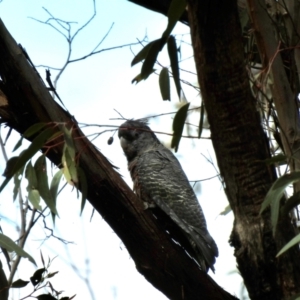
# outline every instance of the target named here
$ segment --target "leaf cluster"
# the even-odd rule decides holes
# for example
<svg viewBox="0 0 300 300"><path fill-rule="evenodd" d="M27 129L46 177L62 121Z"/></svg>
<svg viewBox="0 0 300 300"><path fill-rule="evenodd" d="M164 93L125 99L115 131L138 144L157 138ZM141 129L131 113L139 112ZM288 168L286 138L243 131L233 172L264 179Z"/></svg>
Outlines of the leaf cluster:
<svg viewBox="0 0 300 300"><path fill-rule="evenodd" d="M22 151L19 156L15 156L8 160L4 173L5 179L0 187L0 193L10 180L14 178L13 200L15 200L19 192L22 180L26 178L28 183L27 188L27 199L32 206L33 210L42 212L48 207L51 213L53 222L55 224L55 217L58 216L57 205L57 197L59 193L58 189L63 175L67 182L76 188L81 190L81 214L85 205L87 194L87 184L86 177L82 169L78 165L76 158L76 151L74 141L72 135L72 129L68 129L65 125L61 126L61 130L57 130L58 126L54 125L49 126L49 124L40 123L32 126L25 132L15 146L13 151L17 150L22 144L24 137L33 140L28 148ZM61 168L56 172L51 181L50 186L48 180L48 169L45 155L50 144L55 142L58 137L63 137L63 153L61 161ZM0 232L0 247L9 252L14 252L20 257L28 258L32 263L36 264L32 256L22 249L22 245L16 243L10 238ZM40 155L33 164L32 159L41 149L45 154ZM40 203L43 198L44 204Z"/></svg>
<svg viewBox="0 0 300 300"><path fill-rule="evenodd" d="M288 214L295 208L300 204L300 192L296 193L287 199L285 201L285 193L286 189L292 184L296 182L300 181L300 171L295 171L290 173L285 174L277 179L273 184L269 190L262 204L261 208L260 213L263 213L266 209L270 207L271 213L271 222L273 230L273 234L275 235L277 226L279 225L280 217ZM299 244L300 240L300 233L291 240L278 252L277 256L279 256L285 252L293 246ZM287 161L287 157L282 154L278 154L269 159L264 162L268 164L283 163Z"/></svg>
<svg viewBox="0 0 300 300"><path fill-rule="evenodd" d="M48 270L53 260L48 259L47 265L45 265L44 258L41 252L41 259L43 264L43 268L37 269L34 273L30 278L30 282L29 280L18 279L11 284L10 288L23 288L27 286L31 282L33 287L33 291L28 295L22 298L21 300L34 297L40 300L69 300L74 299L75 295L71 297L59 297L64 292L60 291L57 291L53 286L49 280L59 273L58 271L54 272L49 272ZM37 295L35 294L38 292L45 289L49 290L49 293L46 294L44 293Z"/></svg>
<svg viewBox="0 0 300 300"><path fill-rule="evenodd" d="M179 99L181 99L182 91L179 68L179 61L178 56L179 50L177 47L175 37L171 33L177 22L185 11L187 4L185 0L173 0L170 5L167 16L168 18L168 23L167 27L160 38L149 43L135 56L130 65L133 66L140 62L142 62L141 72L132 81L132 83L138 83L142 80L146 79L157 70L154 67L159 53L167 43L167 48L170 61L171 72ZM174 135L170 146L175 149L177 153L182 135L185 122L186 121L189 104L189 102L180 108L174 117L173 126ZM163 67L159 74L159 85L161 94L163 100L171 100L170 87L170 73L168 67ZM201 106L201 111L198 136L200 139L202 133L204 118L204 105Z"/></svg>

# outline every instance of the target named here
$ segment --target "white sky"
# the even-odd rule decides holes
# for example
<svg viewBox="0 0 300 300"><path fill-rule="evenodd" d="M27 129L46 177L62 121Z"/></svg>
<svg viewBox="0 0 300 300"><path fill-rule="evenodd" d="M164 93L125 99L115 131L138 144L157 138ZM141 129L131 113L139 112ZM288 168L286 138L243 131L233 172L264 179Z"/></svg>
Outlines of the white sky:
<svg viewBox="0 0 300 300"><path fill-rule="evenodd" d="M149 284L136 270L133 262L123 244L101 217L96 214L90 222L92 208L87 205L82 217L79 217L80 202L68 186L58 199L58 209L60 217L56 223L55 234L75 244L66 246L52 237L42 244L44 233L49 234L40 223L30 237L25 249L33 256L41 267L39 252L43 251L44 257L56 258L51 267L52 272L59 270L59 274L51 281L57 290L64 290L67 297L77 293L76 299L115 299L119 300L152 299L167 299L163 295ZM99 54L68 66L58 84L57 91L70 112L79 122L97 124L121 125L121 121L109 119L120 117L113 109L117 109L125 118L137 118L175 111L179 101L172 86L172 102L162 101L159 90L157 74L150 76L146 81L133 86L130 81L140 72L140 65L130 68L133 52L137 53L142 47L136 46L131 49L127 47ZM88 19L92 12L92 1L74 0L26 0L3 0L0 4L0 17L16 41L26 49L34 64L60 68L66 60L67 44L64 38L50 27L37 22L27 17L46 21L48 16L42 7L47 8L54 16L63 20L76 22L74 29L78 28ZM91 51L114 23L113 29L99 49L107 48L142 40L146 34L150 41L159 38L167 23L167 19L163 16L149 11L124 0L97 0L97 16L89 26L79 34L73 45L72 58L77 58ZM240 297L241 281L235 270L235 260L233 256L233 249L229 247L228 242L233 220L232 214L225 216L218 215L228 205L218 178L201 183L201 192L198 197L206 216L210 233L218 244L220 255L215 266L216 274L211 276L227 291ZM203 157L215 157L209 140L182 140L177 155L190 180L204 179L216 175L215 168ZM4 233L16 239L17 235L15 222L19 214L15 208L17 204L12 202L12 184L0 196L0 207L1 223ZM93 142L114 164L131 187L132 185L127 169L126 160L123 154L117 136L111 146L106 145L109 133L101 136ZM152 130L171 132L172 114L150 121ZM35 269L31 263L23 261L15 278L29 279ZM183 86L188 100L196 107L201 103L196 91ZM16 290L11 299L19 299L32 291L30 286L20 293ZM182 43L182 58L192 57L189 45ZM181 65L190 71L194 70L193 59L189 58ZM190 29L180 24L173 33L188 34ZM8 154L16 142L18 135L13 135L8 142ZM165 66L169 64L166 53L162 52L158 61ZM90 283L94 298L89 292L85 282L78 273ZM195 76L181 74L192 83L196 82ZM84 132L91 133L98 132L103 129L94 127ZM0 153L0 174L5 166L2 155ZM199 116L195 113L190 120L197 124ZM159 135L166 143L170 143L170 137ZM45 78L45 68L39 68L40 75ZM53 226L49 217L47 221L49 227ZM73 271L72 264L76 266L78 271ZM53 70L52 79L56 78ZM0 255L3 265L5 260Z"/></svg>

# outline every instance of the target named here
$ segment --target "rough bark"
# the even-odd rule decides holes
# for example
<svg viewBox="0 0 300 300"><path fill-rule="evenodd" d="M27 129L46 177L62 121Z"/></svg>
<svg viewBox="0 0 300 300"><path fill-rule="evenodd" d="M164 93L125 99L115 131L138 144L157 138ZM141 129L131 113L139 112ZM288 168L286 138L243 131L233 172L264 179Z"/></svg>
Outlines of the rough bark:
<svg viewBox="0 0 300 300"><path fill-rule="evenodd" d="M231 242L235 250L238 266L247 288L251 299L287 299L299 292L300 272L299 251L296 247L277 259L275 256L282 246L294 236L294 229L289 218L283 218L278 228L276 238L272 234L269 210L260 216L259 212L262 202L272 182L275 178L274 171L262 162L269 157L269 147L261 125L259 116L250 89L249 82L245 67L243 45L236 1L232 0L225 1L215 0L188 0L189 22L191 29L195 60L202 97L204 101L211 130L211 136L221 174L224 179L226 187L226 193L235 217L234 226L231 237Z"/></svg>
<svg viewBox="0 0 300 300"><path fill-rule="evenodd" d="M78 156L79 164L88 179L88 200L107 222L122 240L134 261L139 272L158 289L171 299L177 300L182 299L236 299L221 288L204 272L199 269L197 265L186 253L183 248L172 242L171 236L166 233L166 226L172 233L172 238L184 244L178 228L164 215L160 211L144 210L143 206L105 157L84 137L75 119L52 99L42 80L25 58L23 53L9 34L0 20L0 89L3 93L0 97L0 111L1 121L22 134L29 127L38 122L66 124L73 129L73 136ZM61 164L62 146L55 145L48 145L47 157L57 165Z"/></svg>

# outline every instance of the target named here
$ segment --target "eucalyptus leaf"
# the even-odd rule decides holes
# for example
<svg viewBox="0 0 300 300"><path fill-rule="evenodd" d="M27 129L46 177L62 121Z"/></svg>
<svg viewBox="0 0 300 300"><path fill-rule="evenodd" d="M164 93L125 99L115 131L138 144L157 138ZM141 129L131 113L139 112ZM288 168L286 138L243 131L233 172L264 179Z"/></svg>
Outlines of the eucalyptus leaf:
<svg viewBox="0 0 300 300"><path fill-rule="evenodd" d="M0 192L3 190L6 185L17 171L23 167L40 149L44 146L48 139L48 138L52 136L54 132L54 128L48 128L43 131L37 136L34 139L28 148L22 152L19 156L17 161L15 163L13 168L4 181L1 185L0 188Z"/></svg>
<svg viewBox="0 0 300 300"><path fill-rule="evenodd" d="M56 208L57 198L58 190L62 175L63 175L63 169L60 169L53 177L50 186L50 190L51 196L53 200L55 206ZM52 215L53 223L55 223L55 218L56 216L53 212Z"/></svg>
<svg viewBox="0 0 300 300"><path fill-rule="evenodd" d="M64 127L63 128L64 138L67 148L72 160L75 160L75 156L76 152L74 143L72 135L72 129L69 130L68 128Z"/></svg>
<svg viewBox="0 0 300 300"><path fill-rule="evenodd" d="M163 100L170 100L170 82L168 68L162 68L162 69L159 76L159 82L160 90L162 97Z"/></svg>
<svg viewBox="0 0 300 300"><path fill-rule="evenodd" d="M277 179L273 184L269 190L261 206L260 214L261 213L270 205L271 207L271 221L273 228L273 234L275 234L275 232L278 220L280 208L280 201L285 191L286 187L296 181L300 181L300 171L299 171L288 174L286 174Z"/></svg>
<svg viewBox="0 0 300 300"><path fill-rule="evenodd" d="M157 58L158 54L161 50L165 42L163 39L158 39L160 40L156 40L151 46L148 52L144 62L141 69L141 78L143 79L147 79L149 75L153 73L153 68Z"/></svg>
<svg viewBox="0 0 300 300"><path fill-rule="evenodd" d="M299 171L288 174L286 174L277 179L273 184L269 190L262 204L260 212L261 213L274 201L275 201L281 198L287 186L295 182L296 181L300 180L300 171Z"/></svg>
<svg viewBox="0 0 300 300"><path fill-rule="evenodd" d="M50 191L51 195L55 202L56 202L58 190L62 175L63 175L63 172L61 168L53 177L50 186Z"/></svg>
<svg viewBox="0 0 300 300"><path fill-rule="evenodd" d="M18 156L13 156L15 157L11 157L6 163L6 166L4 172L3 171L3 176L7 177L11 177L10 178L14 175L15 171L15 166L19 158Z"/></svg>
<svg viewBox="0 0 300 300"><path fill-rule="evenodd" d="M55 203L50 192L48 181L47 168L46 160L44 155L41 155L36 161L34 167L37 177L37 186L40 196L42 197L46 204L48 206L52 213L57 214Z"/></svg>
<svg viewBox="0 0 300 300"><path fill-rule="evenodd" d="M25 281L21 279L17 279L19 280L14 281L11 286L11 288L21 288L26 286L29 282L30 281Z"/></svg>
<svg viewBox="0 0 300 300"><path fill-rule="evenodd" d="M161 39L159 39L148 43L134 58L131 63L131 66L133 66L138 63L145 59L147 56L149 51L153 44L160 40Z"/></svg>
<svg viewBox="0 0 300 300"><path fill-rule="evenodd" d="M178 53L176 43L174 36L170 36L168 40L168 51L169 57L171 64L172 73L174 81L179 99L180 99L181 95L181 90L180 77L179 70Z"/></svg>
<svg viewBox="0 0 300 300"><path fill-rule="evenodd" d="M180 18L185 10L187 4L185 0L172 0L169 7L167 17L168 15L168 24L166 29L163 34L164 37L168 37L172 31L175 26L177 22Z"/></svg>
<svg viewBox="0 0 300 300"><path fill-rule="evenodd" d="M40 204L40 195L38 190L36 189L33 189L29 190L28 194L28 198L31 203L34 207L34 208L38 210L42 210L42 208Z"/></svg>
<svg viewBox="0 0 300 300"><path fill-rule="evenodd" d="M57 300L57 298L54 298L52 295L48 294L40 294L42 295L38 295L36 298L39 300Z"/></svg>
<svg viewBox="0 0 300 300"><path fill-rule="evenodd" d="M287 159L286 155L283 154L283 153L279 153L281 154L275 155L272 157L264 160L265 163L269 165L277 163L282 163L286 164L287 163Z"/></svg>
<svg viewBox="0 0 300 300"><path fill-rule="evenodd" d="M14 147L12 151L13 152L17 150L22 144L23 140L23 135L18 141Z"/></svg>
<svg viewBox="0 0 300 300"><path fill-rule="evenodd" d="M68 166L66 155L68 153L66 144L64 147L62 158L63 174L65 178L69 184L73 185L72 179L70 173Z"/></svg>
<svg viewBox="0 0 300 300"><path fill-rule="evenodd" d="M30 277L30 279L33 285L35 286L39 283L40 283L43 277L43 273L47 270L45 268L41 268L37 270L36 270L33 275L34 276Z"/></svg>
<svg viewBox="0 0 300 300"><path fill-rule="evenodd" d="M28 181L28 185L27 190L29 191L31 189L37 189L38 186L37 177L35 170L32 165L31 161L29 161L29 162L26 166L25 173L25 177Z"/></svg>
<svg viewBox="0 0 300 300"><path fill-rule="evenodd" d="M285 252L292 247L300 243L300 234L297 235L291 240L280 250L276 256L277 257L284 253Z"/></svg>
<svg viewBox="0 0 300 300"><path fill-rule="evenodd" d="M226 215L230 212L232 211L232 210L229 204L224 208L224 209L221 213L220 211L220 215L226 216L224 215Z"/></svg>
<svg viewBox="0 0 300 300"><path fill-rule="evenodd" d="M69 172L71 177L71 180L73 184L77 184L78 182L78 175L76 163L75 159L76 158L71 156L72 150L70 152L70 149L67 145L66 149L65 154L66 163L68 167Z"/></svg>
<svg viewBox="0 0 300 300"><path fill-rule="evenodd" d="M31 137L46 127L48 125L45 123L35 123L26 130L23 135L25 138L29 138Z"/></svg>
<svg viewBox="0 0 300 300"><path fill-rule="evenodd" d="M134 79L132 79L131 83L134 84L135 83L136 84L143 80L144 78L143 79L141 74L142 73L138 74ZM157 69L152 69L152 72L150 73L154 73L156 70Z"/></svg>
<svg viewBox="0 0 300 300"><path fill-rule="evenodd" d="M188 104L183 105L177 112L174 118L173 123L173 137L171 143L171 147L174 148L175 148L175 152L177 152L181 138L185 122L187 115L188 110L190 103L186 103Z"/></svg>
<svg viewBox="0 0 300 300"><path fill-rule="evenodd" d="M0 246L4 248L8 251L10 252L14 252L19 256L26 258L28 258L32 263L36 265L35 261L32 257L32 256L27 253L12 240L7 236L0 233Z"/></svg>
<svg viewBox="0 0 300 300"><path fill-rule="evenodd" d="M297 192L289 198L287 199L282 208L282 210L283 214L287 215L290 211L291 210L296 207L296 206L300 204L300 191Z"/></svg>
<svg viewBox="0 0 300 300"><path fill-rule="evenodd" d="M203 101L201 106L200 113L200 118L199 123L198 138L200 139L202 134L204 121L204 114L205 110L204 108L204 104Z"/></svg>
<svg viewBox="0 0 300 300"><path fill-rule="evenodd" d="M81 168L78 168L79 180L80 188L82 197L81 198L81 215L83 211L83 209L84 209L87 197L88 187L87 180L86 176L84 172Z"/></svg>

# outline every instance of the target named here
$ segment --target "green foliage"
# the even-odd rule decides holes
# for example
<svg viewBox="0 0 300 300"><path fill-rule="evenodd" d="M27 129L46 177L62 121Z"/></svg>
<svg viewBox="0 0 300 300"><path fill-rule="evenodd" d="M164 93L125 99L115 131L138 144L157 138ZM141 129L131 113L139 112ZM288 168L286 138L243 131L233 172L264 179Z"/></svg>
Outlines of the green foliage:
<svg viewBox="0 0 300 300"><path fill-rule="evenodd" d="M162 68L162 69L159 76L159 84L161 93L163 100L170 100L170 84L168 68Z"/></svg>
<svg viewBox="0 0 300 300"><path fill-rule="evenodd" d="M163 33L161 38L153 41L147 44L134 58L131 63L131 67L138 63L144 61L141 69L141 73L135 77L132 81L132 83L137 83L148 78L149 75L155 71L154 66L157 59L158 53L163 49L164 45L168 42L168 50L174 81L177 91L179 97L180 99L181 89L179 71L178 55L177 51L176 42L174 37L170 35L176 24L179 19L183 13L187 4L185 0L173 0L170 5L168 12L168 23L167 27ZM160 73L160 78L159 83L162 96L163 100L170 100L169 85L169 78L164 67Z"/></svg>
<svg viewBox="0 0 300 300"><path fill-rule="evenodd" d="M13 149L12 152L16 151L22 144L23 138L23 136L22 136L17 143Z"/></svg>
<svg viewBox="0 0 300 300"><path fill-rule="evenodd" d="M50 186L50 192L52 199L54 203L54 207L56 207L56 200L57 198L59 185L63 174L63 170L61 169L56 172L56 173L53 177ZM56 214L52 212L51 211L53 222L54 224L55 222L55 218Z"/></svg>
<svg viewBox="0 0 300 300"><path fill-rule="evenodd" d="M82 197L81 198L81 215L84 209L87 197L88 187L87 183L87 179L83 170L79 167L78 169L79 181L81 192Z"/></svg>
<svg viewBox="0 0 300 300"><path fill-rule="evenodd" d="M175 152L177 152L181 138L185 122L187 115L188 110L190 103L187 103L181 107L177 112L174 118L173 123L173 130L174 132L173 137L171 143L171 147L174 148L175 148Z"/></svg>
<svg viewBox="0 0 300 300"><path fill-rule="evenodd" d="M81 214L85 205L87 194L87 180L83 170L79 167L76 161L76 151L72 135L72 129L68 129L64 126L63 130L65 142L63 151L62 160L62 165L63 167L62 172L64 176L68 183L77 187L81 189Z"/></svg>
<svg viewBox="0 0 300 300"><path fill-rule="evenodd" d="M46 204L50 209L53 214L57 214L56 206L55 205L55 201L50 192L48 182L47 167L46 160L44 155L41 155L36 161L34 167L37 177L37 188L41 197L42 197Z"/></svg>
<svg viewBox="0 0 300 300"><path fill-rule="evenodd" d="M60 131L54 131L55 126L47 127L46 124L38 123L28 129L17 143L15 149L21 145L24 137L31 137L36 135L29 147L20 153L20 155L12 157L8 162L4 173L5 179L0 188L0 193L12 177L14 177L13 199L15 200L18 194L24 172L28 183L27 187L28 195L28 199L34 208L38 210L43 210L40 201L41 197L51 212L53 222L55 222L55 216L58 214L56 206L56 201L60 182L63 174L68 183L82 190L81 205L81 214L85 205L87 194L87 180L83 170L78 167L76 160L76 151L74 141L72 135L72 129L68 129L66 126L62 126ZM58 136L63 134L64 138L64 143L62 159L62 168L53 176L49 189L47 165L45 155L39 156L33 166L31 159L49 140L53 140Z"/></svg>
<svg viewBox="0 0 300 300"><path fill-rule="evenodd" d="M15 200L18 194L20 186L22 179L25 166L25 164L22 168L17 171L14 175L14 183L13 196L13 200Z"/></svg>
<svg viewBox="0 0 300 300"><path fill-rule="evenodd" d="M269 165L275 164L279 164L279 165L288 163L287 162L287 157L282 153L275 155L270 158L266 159L264 162Z"/></svg>
<svg viewBox="0 0 300 300"><path fill-rule="evenodd" d="M17 161L18 161L18 157L17 156L13 156L15 157L12 157L7 161L5 170L4 171L3 176L5 176L6 177L11 175L14 169L14 167Z"/></svg>
<svg viewBox="0 0 300 300"><path fill-rule="evenodd" d="M14 158L13 162L10 166L8 170L6 168L5 176L6 178L0 187L0 193L14 175L34 156L46 143L48 139L52 136L54 132L54 128L47 128L44 130L34 138L32 142L29 147L25 150L16 158Z"/></svg>
<svg viewBox="0 0 300 300"><path fill-rule="evenodd" d="M25 131L22 138L25 137L25 138L29 138L38 133L42 130L44 130L47 125L46 123L38 123L34 124Z"/></svg>
<svg viewBox="0 0 300 300"><path fill-rule="evenodd" d="M172 0L169 7L167 17L168 15L168 23L167 27L162 36L164 37L168 37L171 33L175 26L177 22L180 18L185 10L187 4L185 0Z"/></svg>
<svg viewBox="0 0 300 300"><path fill-rule="evenodd" d="M144 61L142 65L141 71L132 81L132 83L138 83L142 80L146 79L155 71L154 67L159 53L163 48L166 43L167 43L168 52L171 66L172 73L178 96L180 100L182 88L181 88L179 68L178 51L174 36L169 36L185 10L187 4L185 0L172 0L168 10L168 24L160 39L155 40L149 43L135 56L131 63L131 67L138 63ZM181 137L185 120L186 118L185 108L181 108L176 115L173 123L174 135L172 141L172 146L177 151ZM161 94L163 100L170 100L170 82L168 69L165 66L161 71L159 77L159 85ZM70 181L70 176L66 169L66 174ZM203 126L203 115L200 120ZM199 135L201 137L202 126Z"/></svg>
<svg viewBox="0 0 300 300"><path fill-rule="evenodd" d="M69 184L73 185L77 185L78 183L77 165L75 159L76 152L75 147L72 136L72 129L70 130L65 127L63 128L65 143L63 151L62 160L63 172L65 177Z"/></svg>
<svg viewBox="0 0 300 300"><path fill-rule="evenodd" d="M273 229L273 234L275 234L275 232L278 220L279 215L280 201L285 191L286 187L296 181L300 180L300 171L299 171L288 174L286 174L277 179L273 184L267 194L262 204L260 212L261 214L269 205L271 208L271 221Z"/></svg>
<svg viewBox="0 0 300 300"><path fill-rule="evenodd" d="M27 296L21 299L29 299L33 298L45 300L51 300L49 299L60 300L69 300L74 299L75 295L71 297L60 297L63 291L57 291L53 286L50 281L50 279L57 275L59 271L51 272L48 271L52 262L49 258L47 266L45 264L44 259L42 253L41 255L42 262L44 267L39 269L34 272L34 274L30 277L30 281L33 286L33 291ZM29 281L21 280L23 279L18 279L11 284L10 288L22 288L28 285ZM44 293L36 295L40 290L46 290L50 291L48 293Z"/></svg>
<svg viewBox="0 0 300 300"><path fill-rule="evenodd" d="M181 90L180 77L179 70L178 53L176 43L174 36L170 36L168 40L168 51L171 64L171 67L174 81L179 99L180 99L181 95Z"/></svg>
<svg viewBox="0 0 300 300"><path fill-rule="evenodd" d="M58 298L54 298L51 294L43 294L36 297L38 300L55 300Z"/></svg>
<svg viewBox="0 0 300 300"><path fill-rule="evenodd" d="M20 247L12 240L7 236L0 233L0 246L4 248L9 252L14 252L18 255L25 258L28 258L30 262L31 262L36 265L35 261L32 256L31 256Z"/></svg>
<svg viewBox="0 0 300 300"><path fill-rule="evenodd" d="M52 197L54 201L56 201L58 190L59 185L61 178L63 174L63 173L62 169L61 169L57 171L57 173L53 176L50 187L50 192Z"/></svg>
<svg viewBox="0 0 300 300"><path fill-rule="evenodd" d="M144 60L147 56L151 47L156 43L160 43L161 38L148 43L134 58L131 63L131 66L133 66L138 63Z"/></svg>
<svg viewBox="0 0 300 300"><path fill-rule="evenodd" d="M35 271L35 272L30 278L31 283L35 286L41 282L43 273L47 270L45 268L41 268Z"/></svg>
<svg viewBox="0 0 300 300"><path fill-rule="evenodd" d="M300 242L300 234L297 235L291 240L278 252L277 257L279 256L295 245L298 245Z"/></svg>
<svg viewBox="0 0 300 300"><path fill-rule="evenodd" d="M220 211L220 215L226 216L228 213L232 211L232 210L229 204L224 208L224 209L221 213Z"/></svg>
<svg viewBox="0 0 300 300"><path fill-rule="evenodd" d="M204 114L205 110L203 101L201 106L200 113L200 118L199 123L198 138L200 139L202 134L204 121Z"/></svg>
<svg viewBox="0 0 300 300"><path fill-rule="evenodd" d="M281 212L286 215L294 208L298 205L300 204L300 191L297 192L289 198L288 198L284 204L285 205L281 208Z"/></svg>
<svg viewBox="0 0 300 300"><path fill-rule="evenodd" d="M20 279L16 280L16 281L12 283L11 288L21 288L27 286L27 285L29 282L30 281L25 281L21 279Z"/></svg>
<svg viewBox="0 0 300 300"><path fill-rule="evenodd" d="M285 203L281 205L280 201L285 191L286 187L295 182L300 181L300 171L289 174L286 174L276 180L268 192L266 196L264 201L263 201L260 213L262 213L270 204L271 210L271 219L273 230L274 235L277 226L278 220L280 213L285 215L289 213L293 208L300 204L300 192L295 193L294 195L287 199ZM300 240L300 233L291 240L278 252L277 257L279 256L295 245L299 244ZM278 162L286 158L282 155L278 156L273 160L269 160L270 163Z"/></svg>
<svg viewBox="0 0 300 300"><path fill-rule="evenodd" d="M142 74L141 73L137 75L132 81L132 83L136 83L136 84L145 78L142 77ZM157 69L152 69L151 73L149 75L155 72L156 70Z"/></svg>
<svg viewBox="0 0 300 300"><path fill-rule="evenodd" d="M35 209L40 210L42 209L40 205L40 196L39 192L37 188L37 177L35 171L35 170L32 165L31 160L27 165L25 171L25 176L28 181L27 192L28 190L28 198L31 203L34 207Z"/></svg>
<svg viewBox="0 0 300 300"><path fill-rule="evenodd" d="M72 158L69 150L67 145L65 144L64 146L62 158L63 173L65 178L70 185L73 185L78 182L78 178L77 173L75 161Z"/></svg>
<svg viewBox="0 0 300 300"><path fill-rule="evenodd" d="M141 69L141 78L144 79L148 78L149 75L153 72L153 68L157 58L158 54L162 49L165 43L165 39L161 38L161 39L155 41L150 48L145 59Z"/></svg>
<svg viewBox="0 0 300 300"><path fill-rule="evenodd" d="M74 160L75 160L75 154L76 152L74 142L72 136L72 129L69 130L66 126L62 127L63 132L64 136L65 144L67 148L71 158Z"/></svg>
<svg viewBox="0 0 300 300"><path fill-rule="evenodd" d="M47 124L45 123L36 123L27 129L22 136L13 149L13 152L19 148L22 144L23 138L31 138L31 137L39 132L47 126Z"/></svg>
<svg viewBox="0 0 300 300"><path fill-rule="evenodd" d="M48 127L43 123L38 123L30 127L23 135L14 148L15 150L23 143L19 142L25 137L29 137L36 136L28 148L21 152L19 156L15 156L8 160L6 168L4 172L5 179L0 188L0 193L12 177L14 177L14 182L13 199L16 199L23 175L24 167L25 169L25 176L28 181L27 192L28 190L28 199L36 210L41 210L40 197L44 200L47 206L51 211L54 220L56 214L57 216L56 200L58 189L62 174L63 174L69 184L79 186L83 189L81 211L82 212L86 198L87 192L87 181L82 169L80 177L82 180L81 184L79 181L78 168L76 160L76 150L72 135L72 129L68 129L65 125L61 127L65 142L64 145L62 159L62 169L56 173L52 180L50 188L48 183L47 166L45 156L41 155L36 161L33 168L31 158L50 140L52 140L61 134L61 132L54 132L54 126Z"/></svg>

